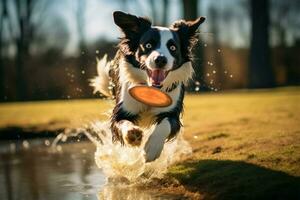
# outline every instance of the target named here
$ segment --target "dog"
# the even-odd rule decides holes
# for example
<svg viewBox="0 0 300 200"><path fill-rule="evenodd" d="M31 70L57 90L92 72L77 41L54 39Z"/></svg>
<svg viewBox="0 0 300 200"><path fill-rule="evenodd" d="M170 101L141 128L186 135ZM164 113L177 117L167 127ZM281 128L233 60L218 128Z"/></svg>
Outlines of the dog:
<svg viewBox="0 0 300 200"><path fill-rule="evenodd" d="M111 121L112 141L119 142L123 145L136 146L140 146L143 138L143 132L141 127L148 127L155 124L155 127L144 146L145 158L146 162L151 162L159 157L163 149L165 142L170 141L176 137L182 127L181 118L185 90L185 86L192 77L194 72L192 65L192 54L191 50L196 43L198 34L197 29L205 20L204 16L191 21L180 20L175 22L169 27L152 26L150 19L144 17L140 17L119 11L115 11L113 14L114 23L119 27L123 34L118 45L118 50L113 60L107 62L107 56L105 56L97 63L98 76L92 80L91 84L94 88L94 92L99 92L106 96L114 97L116 102L110 121ZM169 95L172 100L172 104L166 107L150 107L134 99L128 92L128 88L141 84L158 88Z"/></svg>

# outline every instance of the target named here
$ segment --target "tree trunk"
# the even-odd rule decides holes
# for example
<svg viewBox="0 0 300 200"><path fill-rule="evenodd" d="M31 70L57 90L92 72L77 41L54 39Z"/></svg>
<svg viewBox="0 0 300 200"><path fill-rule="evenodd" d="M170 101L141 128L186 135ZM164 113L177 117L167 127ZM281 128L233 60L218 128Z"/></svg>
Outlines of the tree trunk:
<svg viewBox="0 0 300 200"><path fill-rule="evenodd" d="M5 77L4 73L5 73L4 69L3 58L3 36L4 22L7 16L7 2L6 0L2 0L2 9L0 15L0 101L2 101L4 100L5 92L5 83L4 79Z"/></svg>
<svg viewBox="0 0 300 200"><path fill-rule="evenodd" d="M19 38L17 42L17 46L16 61L15 60L16 68L16 92L17 90L16 96L18 101L25 101L26 99L26 91L27 93L26 83L24 77L25 77L24 70L25 63L25 58L24 53L25 55L24 48L24 42L22 37Z"/></svg>
<svg viewBox="0 0 300 200"><path fill-rule="evenodd" d="M274 86L274 77L273 72L270 61L269 36L269 0L250 0L251 4L251 11L252 31L250 51L250 55L249 72L248 71L249 79L249 88L266 88Z"/></svg>
<svg viewBox="0 0 300 200"><path fill-rule="evenodd" d="M211 86L214 88L219 86L218 85L224 86L225 82L224 71L225 70L224 68L223 59L220 52L221 45L220 44L220 37L219 30L217 22L220 17L218 14L218 10L214 7L212 6L209 10L210 27L210 31L213 35L212 45L213 49L213 56L214 64L216 71L215 79L214 80Z"/></svg>
<svg viewBox="0 0 300 200"><path fill-rule="evenodd" d="M77 1L76 16L76 22L78 35L79 39L78 38L79 43L78 46L80 53L79 51L78 64L78 79L77 79L80 85L79 91L84 91L88 89L88 82L86 78L85 73L86 67L88 63L88 55L86 43L85 38L85 20L86 4L85 0L79 0ZM82 92L77 96L84 97Z"/></svg>
<svg viewBox="0 0 300 200"><path fill-rule="evenodd" d="M1 102L4 98L4 74L3 57L3 39L2 41L3 37L2 35L3 31L4 17L1 12L0 21L0 100Z"/></svg>
<svg viewBox="0 0 300 200"><path fill-rule="evenodd" d="M163 4L162 15L162 26L169 26L167 25L168 21L169 11L168 13L169 9L168 11L169 5L169 0L163 0Z"/></svg>
<svg viewBox="0 0 300 200"><path fill-rule="evenodd" d="M26 99L26 91L27 93L25 78L24 69L25 63L25 58L26 50L28 50L25 45L26 39L25 40L26 34L26 30L25 15L22 14L25 8L20 0L17 0L16 3L18 21L19 29L19 35L16 40L16 46L17 48L15 60L16 68L16 96L18 101L25 101Z"/></svg>
<svg viewBox="0 0 300 200"><path fill-rule="evenodd" d="M195 20L198 16L198 0L182 0L183 12L183 16L185 20Z"/></svg>
<svg viewBox="0 0 300 200"><path fill-rule="evenodd" d="M193 82L191 82L187 89L187 91L191 92L195 91L195 88L198 87L198 81L200 84L200 90L208 90L207 86L204 82L204 69L203 65L204 53L203 44L200 39L199 42L195 46L193 50L194 58L193 66L195 71ZM184 19L187 20L194 20L198 18L198 0L182 0L183 14Z"/></svg>

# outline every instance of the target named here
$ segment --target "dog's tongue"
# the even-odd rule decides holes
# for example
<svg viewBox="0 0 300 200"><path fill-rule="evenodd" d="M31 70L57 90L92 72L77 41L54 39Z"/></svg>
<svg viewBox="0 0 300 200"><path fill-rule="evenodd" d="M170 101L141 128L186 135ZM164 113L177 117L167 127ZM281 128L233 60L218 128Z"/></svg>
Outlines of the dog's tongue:
<svg viewBox="0 0 300 200"><path fill-rule="evenodd" d="M150 77L152 85L157 85L157 86L161 85L161 83L165 78L165 74L164 70L156 69L155 70L151 70L151 74Z"/></svg>

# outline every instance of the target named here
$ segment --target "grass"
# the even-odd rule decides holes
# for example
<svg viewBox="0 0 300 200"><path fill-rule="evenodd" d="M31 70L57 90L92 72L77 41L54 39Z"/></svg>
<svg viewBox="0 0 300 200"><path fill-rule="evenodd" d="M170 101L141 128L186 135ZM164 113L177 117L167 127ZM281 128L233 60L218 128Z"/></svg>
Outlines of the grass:
<svg viewBox="0 0 300 200"><path fill-rule="evenodd" d="M15 127L27 128L28 127L38 127L42 129L51 130L59 128L70 128L77 127L96 119L105 119L108 117L105 113L112 103L108 101L96 100L69 100L67 101L45 101L37 102L15 103L6 103L0 104L0 128Z"/></svg>
<svg viewBox="0 0 300 200"><path fill-rule="evenodd" d="M199 193L199 198L218 199L300 199L300 87L282 88L269 90L243 91L186 96L184 119L185 130L184 135L193 147L194 152L188 159L171 167L167 176L171 179L175 179L188 191ZM0 104L0 129L10 126L17 127L24 127L33 126L48 129L55 127L74 127L95 119L103 119L108 118L102 113L113 107L111 103L98 100L71 100L65 101L22 103L14 103Z"/></svg>

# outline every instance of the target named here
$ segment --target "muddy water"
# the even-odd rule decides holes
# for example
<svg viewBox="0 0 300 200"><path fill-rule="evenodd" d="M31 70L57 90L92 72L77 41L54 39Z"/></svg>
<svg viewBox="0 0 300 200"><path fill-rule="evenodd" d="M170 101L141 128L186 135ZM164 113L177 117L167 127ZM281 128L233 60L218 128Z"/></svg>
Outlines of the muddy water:
<svg viewBox="0 0 300 200"><path fill-rule="evenodd" d="M106 178L99 168L95 164L94 156L95 148L93 144L89 142L77 142L58 145L55 151L50 146L52 140L38 139L16 142L0 141L0 200L17 200L22 199L37 200L41 199L66 200L101 199L174 199L171 197L151 194L145 191L141 191L133 188L129 188L126 184L117 186L106 183Z"/></svg>

